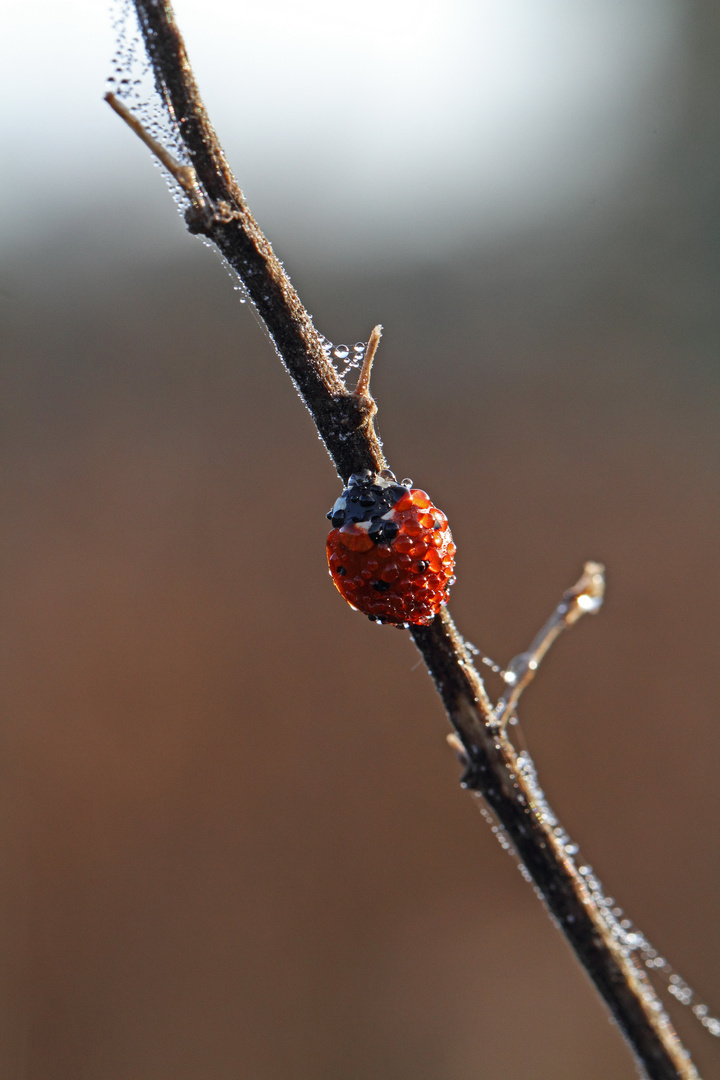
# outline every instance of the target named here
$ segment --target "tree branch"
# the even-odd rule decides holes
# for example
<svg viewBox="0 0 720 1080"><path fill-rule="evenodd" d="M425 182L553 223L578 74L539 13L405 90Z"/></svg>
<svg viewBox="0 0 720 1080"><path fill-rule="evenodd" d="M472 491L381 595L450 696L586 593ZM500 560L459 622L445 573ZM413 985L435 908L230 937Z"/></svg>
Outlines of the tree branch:
<svg viewBox="0 0 720 1080"><path fill-rule="evenodd" d="M643 1068L652 1080L691 1080L698 1075L640 967L610 934L584 880L557 833L556 821L539 795L527 757L517 755L503 728L550 642L581 613L577 597L592 595L582 587L573 600L566 593L564 613L554 615L532 644L528 661L515 672L517 679L495 711L469 653L446 608L429 627L412 627L410 631L440 694L460 744L466 769L463 784L484 797L509 837L523 865L610 1010ZM133 0L159 94L187 152L191 165L169 168L188 195L187 225L190 231L210 237L239 276L314 421L342 481L365 468L375 472L387 467L372 421L375 407L362 374L357 390L349 393L323 350L323 344L288 277L249 210L203 106L169 0Z"/></svg>

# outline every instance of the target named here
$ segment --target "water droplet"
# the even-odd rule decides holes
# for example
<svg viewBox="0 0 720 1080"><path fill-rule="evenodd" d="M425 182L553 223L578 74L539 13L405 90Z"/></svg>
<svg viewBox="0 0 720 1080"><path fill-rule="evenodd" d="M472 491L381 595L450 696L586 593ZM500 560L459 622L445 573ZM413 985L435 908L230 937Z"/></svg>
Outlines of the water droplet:
<svg viewBox="0 0 720 1080"><path fill-rule="evenodd" d="M603 597L592 596L585 594L581 594L576 601L578 607L583 611L589 613L593 613L598 611L602 605L603 601Z"/></svg>
<svg viewBox="0 0 720 1080"><path fill-rule="evenodd" d="M533 670L532 654L528 652L524 652L512 658L503 677L506 683L513 686L518 680L528 669ZM534 666L537 667L536 661Z"/></svg>
<svg viewBox="0 0 720 1080"><path fill-rule="evenodd" d="M348 357L350 350L346 345L338 345L333 352L334 357L340 360L344 360Z"/></svg>

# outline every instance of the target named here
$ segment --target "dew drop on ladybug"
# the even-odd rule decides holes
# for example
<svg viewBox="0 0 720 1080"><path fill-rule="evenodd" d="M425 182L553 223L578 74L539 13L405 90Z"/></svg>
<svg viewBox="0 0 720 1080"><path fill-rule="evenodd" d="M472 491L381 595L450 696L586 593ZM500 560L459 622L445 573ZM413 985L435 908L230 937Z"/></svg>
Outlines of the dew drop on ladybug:
<svg viewBox="0 0 720 1080"><path fill-rule="evenodd" d="M399 483L389 470L374 474L367 470L351 476L346 487L328 514L332 527L327 540L328 566L335 586L348 603L374 621L399 625L429 625L448 598L448 590L453 581L455 546L445 515L435 507L424 491L413 488L410 479Z"/></svg>

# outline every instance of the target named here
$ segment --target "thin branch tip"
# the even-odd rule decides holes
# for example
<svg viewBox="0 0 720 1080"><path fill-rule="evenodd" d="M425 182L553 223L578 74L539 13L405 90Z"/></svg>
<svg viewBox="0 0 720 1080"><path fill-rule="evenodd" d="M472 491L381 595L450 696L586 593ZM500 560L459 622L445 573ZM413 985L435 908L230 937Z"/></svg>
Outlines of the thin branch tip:
<svg viewBox="0 0 720 1080"><path fill-rule="evenodd" d="M371 333L366 347L362 365L354 391L352 392L352 396L366 400L373 401L369 391L371 370L381 337L383 328L381 324L377 324L373 329Z"/></svg>
<svg viewBox="0 0 720 1080"><path fill-rule="evenodd" d="M104 95L104 99L114 111L140 139L173 177L188 197L195 208L205 211L208 209L206 197L202 191L197 175L192 166L180 164L147 130L143 125L113 92L109 91Z"/></svg>
<svg viewBox="0 0 720 1080"><path fill-rule="evenodd" d="M603 564L593 561L588 561L584 566L582 575L575 585L564 594L563 600L567 605L565 620L567 625L571 625L584 614L597 614L603 605L605 592L605 568Z"/></svg>
<svg viewBox="0 0 720 1080"><path fill-rule="evenodd" d="M604 599L605 581L603 564L590 560L584 565L583 573L577 582L564 593L561 601L533 640L527 651L513 658L504 676L508 687L494 710L494 723L503 731L513 715L522 692L534 678L541 661L550 647L562 631L573 625L583 614L594 614L599 611Z"/></svg>

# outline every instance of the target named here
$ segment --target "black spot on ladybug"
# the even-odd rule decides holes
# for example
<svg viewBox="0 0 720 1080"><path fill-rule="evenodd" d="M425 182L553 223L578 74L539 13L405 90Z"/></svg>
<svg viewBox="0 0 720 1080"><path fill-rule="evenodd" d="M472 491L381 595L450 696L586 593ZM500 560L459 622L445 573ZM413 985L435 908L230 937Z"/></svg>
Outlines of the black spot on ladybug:
<svg viewBox="0 0 720 1080"><path fill-rule="evenodd" d="M390 583L379 580L377 581L371 582L372 588L381 593L387 592L390 588Z"/></svg>
<svg viewBox="0 0 720 1080"><path fill-rule="evenodd" d="M372 622L373 622L377 621L376 616L370 614L369 616L368 614L368 619Z"/></svg>
<svg viewBox="0 0 720 1080"><path fill-rule="evenodd" d="M386 542L390 542L397 536L399 529L397 524L389 521L377 520L372 523L368 533L369 537L376 543Z"/></svg>
<svg viewBox="0 0 720 1080"><path fill-rule="evenodd" d="M418 572L422 574L427 570L429 566L428 562L424 560L420 560L418 564Z"/></svg>
<svg viewBox="0 0 720 1080"><path fill-rule="evenodd" d="M442 529L442 525L439 519L434 519L434 523L433 521L435 531L438 531Z"/></svg>
<svg viewBox="0 0 720 1080"><path fill-rule="evenodd" d="M341 576L345 576L347 572L345 568L343 566L340 566L336 567L336 573Z"/></svg>
<svg viewBox="0 0 720 1080"><path fill-rule="evenodd" d="M337 528L342 526L345 522L346 513L344 509L339 509L331 514L331 522L333 527Z"/></svg>

